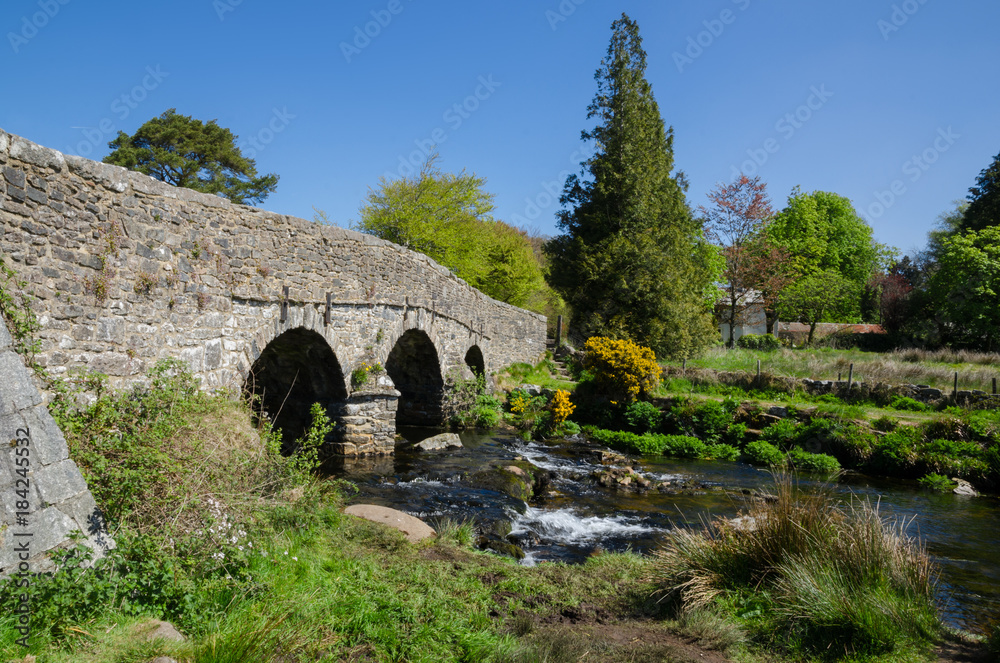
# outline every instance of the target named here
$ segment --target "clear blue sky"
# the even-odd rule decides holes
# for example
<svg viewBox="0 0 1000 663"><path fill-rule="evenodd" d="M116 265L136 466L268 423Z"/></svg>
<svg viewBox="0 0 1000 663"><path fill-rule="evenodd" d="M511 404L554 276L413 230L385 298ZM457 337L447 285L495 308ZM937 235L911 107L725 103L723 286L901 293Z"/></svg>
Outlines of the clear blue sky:
<svg viewBox="0 0 1000 663"><path fill-rule="evenodd" d="M350 225L369 188L435 141L445 170L476 172L496 197L497 217L555 235L555 199L567 173L578 169L587 106L595 91L594 74L607 47L611 24L624 10L639 23L648 57L648 77L666 123L675 129L675 163L690 179L689 201L697 207L713 187L747 162L766 182L779 210L794 186L845 194L872 225L877 239L906 251L921 247L938 214L950 210L1000 150L1000 88L994 66L1000 59L1000 4L993 0L841 0L837 2L790 0L633 1L569 0L485 2L386 0L275 3L258 0L178 0L166 1L4 0L0 13L4 80L0 128L58 150L101 159L118 128L129 133L167 108L232 128L245 152L253 151L259 171L280 174L279 187L262 207L311 219L315 205L341 225Z"/></svg>

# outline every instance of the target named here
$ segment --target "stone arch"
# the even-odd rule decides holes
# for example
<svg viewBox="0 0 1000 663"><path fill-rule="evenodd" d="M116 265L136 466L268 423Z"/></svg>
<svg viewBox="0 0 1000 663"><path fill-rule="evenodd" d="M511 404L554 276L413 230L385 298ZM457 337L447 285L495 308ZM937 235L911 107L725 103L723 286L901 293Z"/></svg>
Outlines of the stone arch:
<svg viewBox="0 0 1000 663"><path fill-rule="evenodd" d="M486 373L485 360L482 352L478 345L472 345L465 354L464 361L466 365L472 373L478 380L481 376L485 380Z"/></svg>
<svg viewBox="0 0 1000 663"><path fill-rule="evenodd" d="M283 451L288 451L291 443L303 435L311 423L310 408L317 401L324 406L330 419L337 419L341 414L348 397L343 373L336 355L323 335L303 327L296 327L283 332L271 340L255 360L247 375L243 390L246 395L259 397L258 407L269 416L275 427L282 430Z"/></svg>
<svg viewBox="0 0 1000 663"><path fill-rule="evenodd" d="M443 423L444 382L438 353L433 342L426 332L419 329L409 329L398 338L387 358L385 368L400 394L396 417L396 425L412 425L435 426Z"/></svg>

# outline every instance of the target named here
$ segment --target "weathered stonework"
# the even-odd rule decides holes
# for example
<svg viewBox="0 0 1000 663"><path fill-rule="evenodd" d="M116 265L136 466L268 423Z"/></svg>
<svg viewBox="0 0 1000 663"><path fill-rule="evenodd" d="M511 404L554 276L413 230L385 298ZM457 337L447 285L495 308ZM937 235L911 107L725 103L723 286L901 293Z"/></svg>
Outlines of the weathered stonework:
<svg viewBox="0 0 1000 663"><path fill-rule="evenodd" d="M78 468L70 458L64 437L43 403L42 396L32 383L30 371L12 348L12 340L5 323L0 322L0 440L3 444L0 454L0 501L4 505L0 517L0 577L21 573L34 573L52 570L52 564L46 553L64 544L73 531L80 531L98 558L113 544L106 533L103 518Z"/></svg>
<svg viewBox="0 0 1000 663"><path fill-rule="evenodd" d="M474 356L488 374L516 361L534 361L544 350L545 318L487 297L426 256L368 235L231 203L226 199L172 186L122 168L63 154L0 131L0 250L37 299L34 307L42 326L37 361L55 376L94 370L108 375L114 388L136 383L157 360L171 358L186 360L205 388L255 389L279 405L296 389L297 398L325 403L329 415L341 419L339 449L345 453L391 453L395 413L425 424L443 416L438 391L452 377L473 377L466 359ZM353 370L376 362L387 368L376 384L351 385ZM301 413L283 412L287 431L299 430L306 424ZM302 372L309 373L306 386L298 380ZM269 375L254 374L266 365Z"/></svg>

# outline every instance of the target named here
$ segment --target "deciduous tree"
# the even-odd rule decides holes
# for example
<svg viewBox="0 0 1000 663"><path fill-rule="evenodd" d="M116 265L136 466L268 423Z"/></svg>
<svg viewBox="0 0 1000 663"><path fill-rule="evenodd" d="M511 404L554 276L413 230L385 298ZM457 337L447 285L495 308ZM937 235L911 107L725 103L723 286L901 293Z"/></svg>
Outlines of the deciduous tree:
<svg viewBox="0 0 1000 663"><path fill-rule="evenodd" d="M603 336L630 338L667 355L686 356L695 353L718 337L710 313L714 298L713 285L718 273L717 252L708 244L685 201L683 175L673 173L672 129L666 129L645 74L646 60L637 24L625 14L612 24L612 36L607 53L595 75L597 91L588 109L588 119L597 119L597 127L582 133L583 140L595 142L595 154L583 163L583 177L569 177L560 200L559 225L564 233L545 245L552 262L550 281L573 308L573 334L578 337Z"/></svg>
<svg viewBox="0 0 1000 663"><path fill-rule="evenodd" d="M955 345L992 351L1000 348L1000 226L992 226L942 239L942 249L936 270L930 278L928 295L938 319L943 341Z"/></svg>
<svg viewBox="0 0 1000 663"><path fill-rule="evenodd" d="M812 344L817 324L828 316L848 316L856 306L858 297L858 285L834 270L825 270L800 278L785 289L780 299L779 308L781 314L785 319L799 320L810 325L807 343Z"/></svg>
<svg viewBox="0 0 1000 663"><path fill-rule="evenodd" d="M789 255L787 250L772 243L764 230L774 214L766 189L766 184L757 177L742 175L730 184L719 183L707 196L713 205L698 208L704 216L707 236L722 247L724 262L722 277L726 285L724 320L729 323L728 346L733 347L735 340L735 326L751 321L757 307L772 309L780 292L789 280L788 267Z"/></svg>
<svg viewBox="0 0 1000 663"><path fill-rule="evenodd" d="M550 299L541 294L548 289L544 282L542 267L536 258L526 233L494 218L493 196L484 190L485 179L463 172L456 174L442 172L436 165L437 157L434 153L416 175L399 179L381 179L377 187L370 190L355 228L428 255L491 297L518 306L545 307Z"/></svg>
<svg viewBox="0 0 1000 663"><path fill-rule="evenodd" d="M243 156L235 143L237 137L229 129L221 127L213 119L207 123L176 113L176 109L170 109L160 116L146 122L131 137L122 131L108 146L114 150L102 161L141 172L173 185L224 196L239 204L259 203L275 190L279 177L274 174L257 176L255 160Z"/></svg>

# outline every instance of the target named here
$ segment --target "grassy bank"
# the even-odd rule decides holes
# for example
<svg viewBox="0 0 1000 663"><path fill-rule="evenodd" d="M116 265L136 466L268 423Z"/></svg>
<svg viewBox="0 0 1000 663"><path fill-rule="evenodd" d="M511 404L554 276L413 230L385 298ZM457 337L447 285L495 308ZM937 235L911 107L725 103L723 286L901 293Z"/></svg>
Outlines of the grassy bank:
<svg viewBox="0 0 1000 663"><path fill-rule="evenodd" d="M808 348L767 351L743 349L712 348L701 357L686 361L687 368L735 372L741 371L755 373L759 359L762 371L776 375L800 378L835 380L839 375L846 381L850 364L854 365L854 380L895 384L923 384L948 391L953 388L954 374L958 371L959 389L991 390L993 378L1000 377L1000 356L995 354L945 350L931 351L911 349L880 353L866 352L854 349ZM681 362L669 362L665 365L680 367Z"/></svg>
<svg viewBox="0 0 1000 663"><path fill-rule="evenodd" d="M853 660L929 660L929 646L940 635L934 613L918 613L919 629L878 627L876 647L842 637L846 627L814 627L807 647L800 640L763 637L763 624L777 624L774 608L760 612L772 621L752 621L753 606L774 599L771 590L748 586L699 605L670 599L678 567L665 556L650 559L628 554L596 554L581 565L545 564L532 568L471 548L471 524L439 523L439 537L414 546L396 532L340 512L351 485L314 477L308 435L296 457L278 455L278 437L254 422L247 404L200 392L178 365L165 365L152 374L150 388L123 394L104 394L83 412L57 401L54 410L94 494L110 518L117 548L89 569L86 548L70 548L55 555L58 572L35 577L32 589L33 629L30 650L19 647L12 613L20 592L0 583L0 660L16 660L30 653L40 662L144 662L163 654L184 662L343 661L490 661L520 663L563 661L773 661L847 657ZM151 618L169 620L187 636L186 642L147 641L140 627ZM870 607L867 585L843 587L842 604ZM862 513L859 526L870 537L892 537L893 528ZM850 516L829 518L845 545L869 545L846 526ZM726 590L743 579L737 564L710 577ZM809 579L787 596L808 605ZM785 558L795 559L813 544L798 539ZM705 535L692 531L676 540L689 542ZM831 502L828 512L842 512Z"/></svg>

